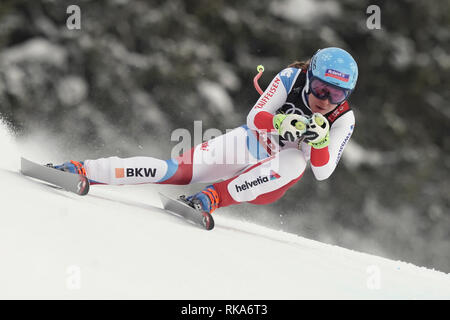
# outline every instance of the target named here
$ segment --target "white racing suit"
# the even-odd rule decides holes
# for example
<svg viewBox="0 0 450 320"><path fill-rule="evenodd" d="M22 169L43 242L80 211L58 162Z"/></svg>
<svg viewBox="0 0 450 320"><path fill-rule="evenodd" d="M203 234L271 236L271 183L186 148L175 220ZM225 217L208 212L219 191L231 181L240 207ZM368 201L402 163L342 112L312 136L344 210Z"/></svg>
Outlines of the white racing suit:
<svg viewBox="0 0 450 320"><path fill-rule="evenodd" d="M282 197L287 190L301 178L309 161L315 177L319 180L327 179L336 168L345 146L351 137L355 122L354 114L346 101L326 115L330 123L330 143L326 148L316 149L302 142L299 147L297 142L283 141L275 132L272 118L277 113L311 115L312 113L308 105L306 90L306 71L294 68L288 68L283 70L275 77L249 113L246 124L220 136L198 145L179 157L168 160L162 160L151 157L142 157L122 158L114 157L91 160L85 160L84 164L89 180L105 184L137 184L146 183L171 184L212 183L220 198L219 207L245 202L260 204L271 203Z"/></svg>

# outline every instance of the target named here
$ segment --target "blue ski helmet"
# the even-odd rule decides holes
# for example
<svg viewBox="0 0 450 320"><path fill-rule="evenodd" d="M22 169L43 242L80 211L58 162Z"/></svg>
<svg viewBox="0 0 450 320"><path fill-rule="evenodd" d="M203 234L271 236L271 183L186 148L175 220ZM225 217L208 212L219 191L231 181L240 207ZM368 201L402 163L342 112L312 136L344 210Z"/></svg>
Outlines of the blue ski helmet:
<svg viewBox="0 0 450 320"><path fill-rule="evenodd" d="M308 71L308 76L309 82L314 77L334 86L351 91L355 88L358 76L358 67L356 62L348 52L342 49L334 47L329 47L317 51L311 59Z"/></svg>

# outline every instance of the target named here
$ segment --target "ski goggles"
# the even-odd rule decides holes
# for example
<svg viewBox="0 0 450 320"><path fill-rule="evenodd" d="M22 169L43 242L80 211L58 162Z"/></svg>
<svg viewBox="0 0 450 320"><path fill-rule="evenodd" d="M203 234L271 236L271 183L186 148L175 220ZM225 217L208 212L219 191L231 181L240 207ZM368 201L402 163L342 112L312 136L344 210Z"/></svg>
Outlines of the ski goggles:
<svg viewBox="0 0 450 320"><path fill-rule="evenodd" d="M329 99L332 104L339 104L346 100L349 96L352 90L347 89L343 89L332 85L325 82L317 78L313 77L309 83L310 90L315 97L321 100Z"/></svg>

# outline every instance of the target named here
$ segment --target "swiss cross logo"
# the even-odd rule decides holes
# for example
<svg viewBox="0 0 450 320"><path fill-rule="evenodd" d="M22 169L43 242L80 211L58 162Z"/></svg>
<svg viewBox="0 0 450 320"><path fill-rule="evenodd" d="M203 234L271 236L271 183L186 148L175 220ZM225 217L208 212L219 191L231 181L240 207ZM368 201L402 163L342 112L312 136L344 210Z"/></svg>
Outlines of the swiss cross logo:
<svg viewBox="0 0 450 320"><path fill-rule="evenodd" d="M346 112L350 110L350 107L347 102L345 102L334 110L332 113L327 115L328 120L330 123L330 124L332 123L339 117Z"/></svg>
<svg viewBox="0 0 450 320"><path fill-rule="evenodd" d="M289 68L290 69L287 69L281 72L281 76L286 76L284 77L290 78L290 77L293 73L294 72L293 69Z"/></svg>
<svg viewBox="0 0 450 320"><path fill-rule="evenodd" d="M279 179L280 177L280 175L274 171L272 170L271 170L270 174L269 178L270 176L270 180L272 180Z"/></svg>

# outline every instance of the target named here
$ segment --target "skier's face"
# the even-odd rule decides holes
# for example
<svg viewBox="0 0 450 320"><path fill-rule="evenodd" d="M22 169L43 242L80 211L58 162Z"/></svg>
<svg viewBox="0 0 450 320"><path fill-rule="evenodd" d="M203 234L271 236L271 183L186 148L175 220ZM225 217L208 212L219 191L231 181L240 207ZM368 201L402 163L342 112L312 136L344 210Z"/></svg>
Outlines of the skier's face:
<svg viewBox="0 0 450 320"><path fill-rule="evenodd" d="M308 93L308 100L310 108L313 113L320 113L324 115L332 111L337 105L338 104L334 104L330 103L329 99L325 99L323 100L316 98L312 93Z"/></svg>

